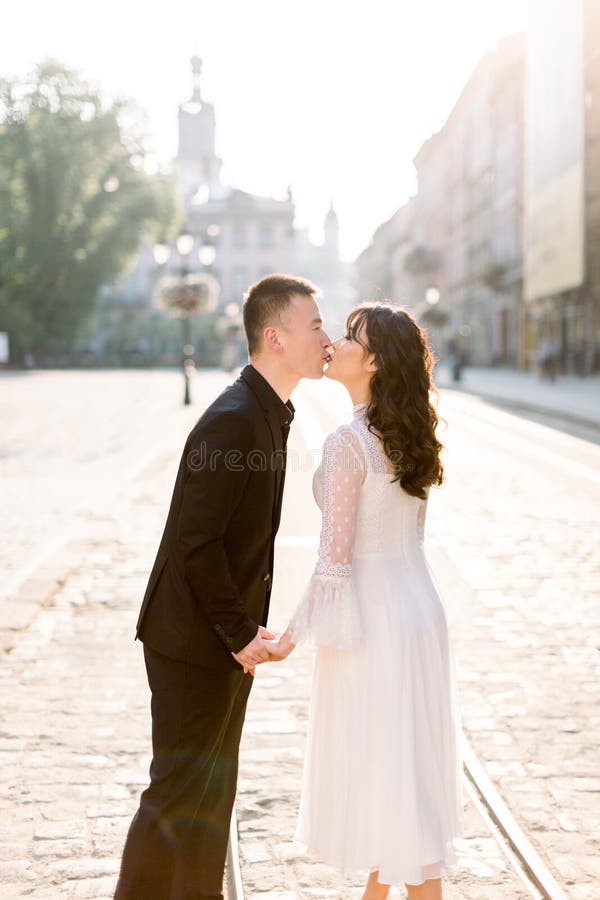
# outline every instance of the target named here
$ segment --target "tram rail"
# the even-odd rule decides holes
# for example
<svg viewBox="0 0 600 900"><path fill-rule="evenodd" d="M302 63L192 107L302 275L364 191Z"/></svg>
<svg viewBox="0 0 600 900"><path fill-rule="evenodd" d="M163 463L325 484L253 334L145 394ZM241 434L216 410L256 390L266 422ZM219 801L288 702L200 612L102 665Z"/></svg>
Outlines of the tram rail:
<svg viewBox="0 0 600 900"><path fill-rule="evenodd" d="M534 900L567 900L567 896L550 871L548 867L516 821L489 777L467 738L462 734L463 782L465 791L510 865L516 873L524 887ZM227 857L227 900L246 900L240 863L237 818L234 807L232 815Z"/></svg>

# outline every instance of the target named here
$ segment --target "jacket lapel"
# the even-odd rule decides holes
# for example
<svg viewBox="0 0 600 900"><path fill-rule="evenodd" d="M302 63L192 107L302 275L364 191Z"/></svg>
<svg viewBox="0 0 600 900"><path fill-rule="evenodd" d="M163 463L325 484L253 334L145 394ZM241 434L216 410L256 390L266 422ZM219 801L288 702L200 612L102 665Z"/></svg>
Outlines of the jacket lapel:
<svg viewBox="0 0 600 900"><path fill-rule="evenodd" d="M267 461L269 471L273 472L275 484L274 495L273 518L274 525L276 519L283 476L283 445L281 427L272 414L265 410L265 415L270 432L273 446L273 454L271 459Z"/></svg>
<svg viewBox="0 0 600 900"><path fill-rule="evenodd" d="M242 373L240 377L250 389L256 398L267 423L271 437L273 451L271 459L267 460L267 470L273 475L274 483L274 500L272 518L274 532L278 528L281 505L281 496L284 474L284 454L283 439L281 423L276 414L266 406L257 388L253 383L253 370L249 365Z"/></svg>

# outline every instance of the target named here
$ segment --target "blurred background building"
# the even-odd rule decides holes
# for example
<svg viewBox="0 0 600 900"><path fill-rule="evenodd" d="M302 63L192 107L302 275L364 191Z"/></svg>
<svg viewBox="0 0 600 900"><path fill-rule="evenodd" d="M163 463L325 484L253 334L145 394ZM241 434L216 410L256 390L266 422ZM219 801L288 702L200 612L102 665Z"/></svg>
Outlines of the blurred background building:
<svg viewBox="0 0 600 900"><path fill-rule="evenodd" d="M474 68L440 128L418 148L413 160L417 192L376 229L370 242L352 265L340 259L338 217L331 198L323 196L323 238L319 241L297 225L295 200L290 187L278 197L260 196L224 182L217 153L215 109L203 94L202 60L191 59L191 94L178 106L178 149L170 170L152 174L142 143L121 123L118 103L104 112L101 97L63 65L50 60L5 89L0 119L0 139L11 176L0 180L0 339L5 346L0 365L177 365L181 360L183 346L194 346L199 365L234 365L245 357L240 318L243 296L250 283L277 270L305 275L321 287L328 330L337 335L354 300L390 298L407 304L428 328L438 358L446 354L463 363L586 375L600 370L600 51L600 1L592 0L529 0L529 30L497 40ZM210 300L191 312L165 304L166 286L192 279L210 286ZM320 168L325 159L320 150L311 165ZM359 220L363 212L357 199L352 216ZM64 131L65 114L73 118L71 131ZM364 171L377 164L376 148ZM37 184L54 184L52 192L38 189Z"/></svg>
<svg viewBox="0 0 600 900"><path fill-rule="evenodd" d="M295 207L291 189L280 199L256 195L224 184L220 178L221 162L215 150L215 114L213 105L203 97L201 83L202 61L197 57L192 57L192 96L178 107L178 150L175 169L183 222L181 231L189 240L163 240L158 247L142 246L132 267L115 285L104 289L103 308L114 310L113 323L122 320L122 311L137 306L139 326L144 334L138 354L167 362L176 361L180 352L180 342L176 334L160 340L166 314L156 307L156 287L161 278L176 276L180 271L210 273L219 287L215 312L197 317L193 325L198 363L212 365L220 363L224 350L232 364L244 359L245 347L241 330L241 307L244 293L253 282L272 272L294 272L313 280L323 291L322 305L328 321L340 321L351 302L350 267L339 259L339 223L332 202L324 218L324 240L319 245L310 240L306 229L295 228ZM109 323L104 333L107 344L111 339ZM149 320L153 324L149 335L147 326Z"/></svg>
<svg viewBox="0 0 600 900"><path fill-rule="evenodd" d="M600 55L597 50L600 33L600 7L596 0L576 0L568 5L554 0L530 0L530 36L514 35L501 40L481 58L442 128L421 146L415 158L418 188L416 196L376 230L371 243L356 259L356 283L360 296L389 297L408 304L430 328L438 356L451 344L468 363L529 368L550 359L553 370L587 375L600 369Z"/></svg>
<svg viewBox="0 0 600 900"><path fill-rule="evenodd" d="M555 348L559 367L564 371L587 374L599 368L600 292L599 240L600 234L600 173L599 169L600 107L600 55L598 51L600 8L596 0L577 0L569 4L531 0L530 7L531 30L527 63L526 91L524 297L527 325L526 341L528 351L537 346Z"/></svg>

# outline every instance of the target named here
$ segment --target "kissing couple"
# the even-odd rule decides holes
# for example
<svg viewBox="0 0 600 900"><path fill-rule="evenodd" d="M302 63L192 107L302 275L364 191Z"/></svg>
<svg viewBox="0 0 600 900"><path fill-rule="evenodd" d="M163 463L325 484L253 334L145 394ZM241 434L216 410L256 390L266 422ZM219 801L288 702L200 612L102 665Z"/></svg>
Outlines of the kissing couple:
<svg viewBox="0 0 600 900"><path fill-rule="evenodd" d="M250 361L238 378L208 407L186 439L168 515L137 623L137 637L142 641L151 697L153 755L149 781L127 835L115 897L122 900L222 900L224 866L238 771L238 747L256 665L285 659L301 639L317 645L297 839L342 873L365 872L364 900L384 900L392 884L406 884L409 898L438 900L462 820L459 720L453 663L444 608L425 559L423 538L429 486L442 484L441 446L435 434L438 418L430 399L433 360L425 334L406 310L390 303L361 303L350 311L345 335L331 342L318 306L318 288L303 278L273 273L252 285L244 298L243 314ZM279 638L267 629L276 537L284 487L286 445L295 410L289 396L302 378L319 379L325 374L345 386L353 402L353 419L327 438L312 486L323 516L317 562L287 629ZM257 454L274 465L255 465Z"/></svg>

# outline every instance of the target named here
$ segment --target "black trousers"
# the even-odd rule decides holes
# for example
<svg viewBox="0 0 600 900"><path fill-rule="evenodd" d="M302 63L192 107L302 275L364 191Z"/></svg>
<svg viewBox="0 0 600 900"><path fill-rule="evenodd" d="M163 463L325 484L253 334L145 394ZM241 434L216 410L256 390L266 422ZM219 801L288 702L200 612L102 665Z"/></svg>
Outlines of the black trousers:
<svg viewBox="0 0 600 900"><path fill-rule="evenodd" d="M151 693L153 759L150 768L151 783L141 796L140 806L131 824L125 844L115 898L123 900L221 900L230 820L237 784L238 752L247 701L253 680L241 670L224 671L206 669L170 659L144 646L144 654Z"/></svg>

